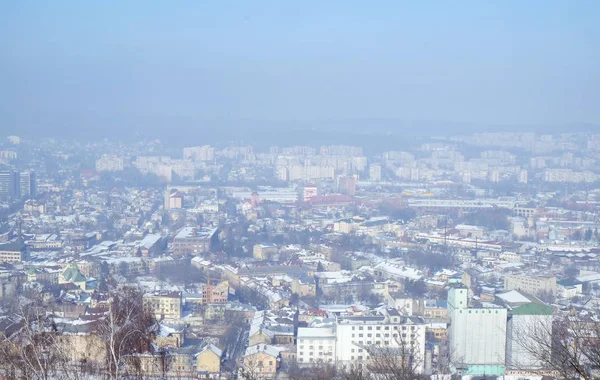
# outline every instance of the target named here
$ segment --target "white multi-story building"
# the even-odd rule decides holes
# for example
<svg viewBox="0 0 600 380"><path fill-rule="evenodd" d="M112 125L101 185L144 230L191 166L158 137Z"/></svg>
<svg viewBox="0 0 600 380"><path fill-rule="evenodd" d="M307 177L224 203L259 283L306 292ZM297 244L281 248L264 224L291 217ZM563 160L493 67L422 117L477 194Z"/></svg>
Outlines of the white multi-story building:
<svg viewBox="0 0 600 380"><path fill-rule="evenodd" d="M109 155L104 155L97 160L95 166L97 172L116 171L123 171L124 167L124 162L123 158L117 156Z"/></svg>
<svg viewBox="0 0 600 380"><path fill-rule="evenodd" d="M521 275L508 275L504 277L504 290L520 290L534 295L538 295L542 293L555 294L557 290L557 284L556 277L550 276L547 277L543 276L534 276L526 274Z"/></svg>
<svg viewBox="0 0 600 380"><path fill-rule="evenodd" d="M413 317L403 317L394 309L384 309L380 314L372 316L352 316L342 317L337 320L336 333L336 362L338 366L354 366L361 368L369 364L370 353L378 349L398 349L399 355L409 355L417 374L423 372L425 360L425 342L426 328L421 319Z"/></svg>
<svg viewBox="0 0 600 380"><path fill-rule="evenodd" d="M336 331L335 327L317 327L313 328L310 327L306 328L298 328L297 339L297 361L300 365L318 362L334 364L336 357Z"/></svg>
<svg viewBox="0 0 600 380"><path fill-rule="evenodd" d="M483 303L474 307L468 307L468 290L464 288L451 288L448 293L448 312L451 322L449 330L449 349L452 355L452 364L455 371L471 375L503 375L505 368L506 336L507 322L507 309L492 303Z"/></svg>
<svg viewBox="0 0 600 380"><path fill-rule="evenodd" d="M293 165L288 168L289 175L288 178L289 181L294 181L298 180L307 181L322 179L333 179L334 177L335 171L333 167L329 166L305 165L307 166L297 165Z"/></svg>
<svg viewBox="0 0 600 380"><path fill-rule="evenodd" d="M378 312L370 315L350 316L339 317L330 327L311 327L298 329L297 352L297 360L299 365L309 365L313 363L328 363L341 367L355 367L362 368L368 365L373 354L379 350L391 350L398 353L398 361L403 356L412 363L412 367L418 373L424 372L425 364L425 346L426 326L421 318L401 316L396 309L382 309Z"/></svg>
<svg viewBox="0 0 600 380"><path fill-rule="evenodd" d="M213 161L215 152L214 148L208 145L204 145L206 146L202 146L190 147L184 148L183 153L184 159L188 160L205 161Z"/></svg>
<svg viewBox="0 0 600 380"><path fill-rule="evenodd" d="M381 165L377 164L371 164L369 167L369 177L370 181L381 181L382 174L382 170Z"/></svg>
<svg viewBox="0 0 600 380"><path fill-rule="evenodd" d="M547 169L543 174L544 181L549 182L567 182L578 183L587 182L585 183L593 182L597 180L597 175L592 172L588 171L574 171L571 169Z"/></svg>

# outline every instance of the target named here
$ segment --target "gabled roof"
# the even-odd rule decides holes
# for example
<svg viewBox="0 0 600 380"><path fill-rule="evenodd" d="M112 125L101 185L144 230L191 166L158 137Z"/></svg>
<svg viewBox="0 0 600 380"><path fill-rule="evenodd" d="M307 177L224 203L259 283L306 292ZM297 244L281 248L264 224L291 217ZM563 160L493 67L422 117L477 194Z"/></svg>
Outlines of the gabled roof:
<svg viewBox="0 0 600 380"><path fill-rule="evenodd" d="M84 282L87 280L86 279L81 273L76 266L70 266L66 268L65 269L61 275L65 282Z"/></svg>
<svg viewBox="0 0 600 380"><path fill-rule="evenodd" d="M212 344L207 344L209 345L204 346L200 352L196 355L199 355L205 352L209 351L213 353L219 357L219 359L222 355L222 350Z"/></svg>
<svg viewBox="0 0 600 380"><path fill-rule="evenodd" d="M278 357L280 353L280 349L279 349L275 346L264 344L256 344L258 345L251 346L246 349L245 354L244 356L248 356L256 354L260 352L262 352L266 354L275 358L277 358Z"/></svg>

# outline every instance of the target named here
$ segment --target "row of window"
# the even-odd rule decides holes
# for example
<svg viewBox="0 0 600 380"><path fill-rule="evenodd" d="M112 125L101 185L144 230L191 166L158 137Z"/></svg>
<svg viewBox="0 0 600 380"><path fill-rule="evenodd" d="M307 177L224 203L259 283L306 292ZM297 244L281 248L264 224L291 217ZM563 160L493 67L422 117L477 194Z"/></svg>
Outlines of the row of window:
<svg viewBox="0 0 600 380"><path fill-rule="evenodd" d="M376 326L375 330L378 331L382 330L382 326ZM390 330L390 326L383 326L383 330ZM363 326L358 326L358 330L360 331L365 329L364 328ZM368 331L373 330L373 326L368 326L367 329ZM393 326L394 331L399 329L399 326ZM410 326L411 331L416 329L416 326ZM407 326L403 325L402 328L402 330L407 330ZM352 326L352 330L354 331L356 330L356 326Z"/></svg>

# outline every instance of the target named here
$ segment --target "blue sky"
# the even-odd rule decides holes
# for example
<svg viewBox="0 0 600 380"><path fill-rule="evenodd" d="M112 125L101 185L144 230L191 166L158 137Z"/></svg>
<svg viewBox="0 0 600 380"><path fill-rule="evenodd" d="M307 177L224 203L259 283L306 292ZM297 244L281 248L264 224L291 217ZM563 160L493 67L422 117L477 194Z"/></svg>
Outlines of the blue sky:
<svg viewBox="0 0 600 380"><path fill-rule="evenodd" d="M162 124L228 120L304 121L377 118L407 120L436 120L490 124L556 124L572 122L600 123L600 2L596 1L354 1L47 1L0 1L0 124L13 131L41 128L56 128L69 123L91 128L143 128L145 123Z"/></svg>

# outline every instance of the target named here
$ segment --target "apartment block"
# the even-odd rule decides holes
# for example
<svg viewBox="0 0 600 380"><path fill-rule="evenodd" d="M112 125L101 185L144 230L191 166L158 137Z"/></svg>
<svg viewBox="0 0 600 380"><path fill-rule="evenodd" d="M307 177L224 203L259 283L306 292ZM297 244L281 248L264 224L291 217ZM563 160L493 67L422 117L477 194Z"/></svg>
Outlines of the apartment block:
<svg viewBox="0 0 600 380"><path fill-rule="evenodd" d="M533 276L525 274L521 275L508 275L504 277L504 286L505 290L520 290L534 295L538 295L542 293L556 294L557 288L556 277L551 277Z"/></svg>
<svg viewBox="0 0 600 380"><path fill-rule="evenodd" d="M145 307L149 307L153 312L157 319L180 319L182 311L182 297L181 292L163 292L161 293L146 294L143 299Z"/></svg>

